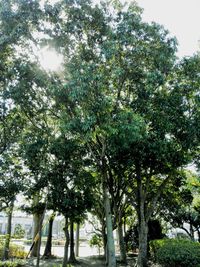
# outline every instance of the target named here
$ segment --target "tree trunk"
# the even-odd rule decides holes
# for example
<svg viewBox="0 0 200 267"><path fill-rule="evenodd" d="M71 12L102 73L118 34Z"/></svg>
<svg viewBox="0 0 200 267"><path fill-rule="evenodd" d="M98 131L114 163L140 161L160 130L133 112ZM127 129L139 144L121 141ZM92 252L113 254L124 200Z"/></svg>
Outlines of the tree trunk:
<svg viewBox="0 0 200 267"><path fill-rule="evenodd" d="M126 217L124 217L124 221L123 226L124 236L126 233Z"/></svg>
<svg viewBox="0 0 200 267"><path fill-rule="evenodd" d="M200 242L200 230L198 229L197 228L198 240L199 244Z"/></svg>
<svg viewBox="0 0 200 267"><path fill-rule="evenodd" d="M65 242L64 251L64 255L62 265L62 267L66 267L67 265L68 260L68 256L69 240L69 233L68 226L69 228L68 218L65 218L65 226L63 230L64 230L66 240Z"/></svg>
<svg viewBox="0 0 200 267"><path fill-rule="evenodd" d="M2 259L4 260L8 260L9 256L9 249L11 237L12 217L14 205L14 201L11 202L11 207L10 205L9 210L7 214L8 214L7 229L5 242L3 255Z"/></svg>
<svg viewBox="0 0 200 267"><path fill-rule="evenodd" d="M147 267L147 248L148 244L147 240L148 230L148 223L144 220L142 219L139 223L139 252L137 262L137 266L140 267Z"/></svg>
<svg viewBox="0 0 200 267"><path fill-rule="evenodd" d="M72 220L70 220L70 256L69 261L72 263L76 262L76 260L74 250L74 224Z"/></svg>
<svg viewBox="0 0 200 267"><path fill-rule="evenodd" d="M52 245L52 234L53 226L54 216L51 216L49 220L48 229L48 235L46 244L44 252L43 257L48 258L52 256L52 251L51 253Z"/></svg>
<svg viewBox="0 0 200 267"><path fill-rule="evenodd" d="M106 220L107 241L107 259L108 267L116 267L116 266L115 247L113 234L112 219L111 209L110 205L110 201L108 193L108 190L104 182L103 190L104 200L104 204Z"/></svg>
<svg viewBox="0 0 200 267"><path fill-rule="evenodd" d="M127 261L126 256L126 249L124 240L123 231L123 226L121 218L119 218L118 227L118 234L119 240L120 256L120 261L124 263L128 262Z"/></svg>
<svg viewBox="0 0 200 267"><path fill-rule="evenodd" d="M79 255L79 237L80 225L81 224L77 223L76 228L76 245L75 254L77 258Z"/></svg>
<svg viewBox="0 0 200 267"><path fill-rule="evenodd" d="M106 250L107 238L105 229L106 227L104 222L102 222L102 234L103 242L104 254L105 260L107 256L107 250L106 252L107 248Z"/></svg>
<svg viewBox="0 0 200 267"><path fill-rule="evenodd" d="M33 243L36 236L39 232L39 227L41 219L41 216L43 215L35 213L33 216L34 229L33 234ZM38 241L36 241L31 252L31 257L37 257L38 245Z"/></svg>
<svg viewBox="0 0 200 267"><path fill-rule="evenodd" d="M41 217L40 216L39 227L38 233L39 235L38 241L37 252L37 258L36 267L39 267L40 261L40 250L41 246L42 230L43 222L45 214L45 210L47 209L45 209Z"/></svg>
<svg viewBox="0 0 200 267"><path fill-rule="evenodd" d="M147 247L148 245L147 240L148 230L148 226L147 213L146 215L147 210L145 206L145 194L143 186L142 181L140 166L139 164L136 164L136 168L137 186L137 200L138 206L137 211L139 226L138 225L139 243L139 252L137 260L137 266L140 267L147 267ZM150 215L149 213L149 217L150 219Z"/></svg>
<svg viewBox="0 0 200 267"><path fill-rule="evenodd" d="M190 236L192 241L194 241L195 240L194 235L194 230L191 222L190 225Z"/></svg>

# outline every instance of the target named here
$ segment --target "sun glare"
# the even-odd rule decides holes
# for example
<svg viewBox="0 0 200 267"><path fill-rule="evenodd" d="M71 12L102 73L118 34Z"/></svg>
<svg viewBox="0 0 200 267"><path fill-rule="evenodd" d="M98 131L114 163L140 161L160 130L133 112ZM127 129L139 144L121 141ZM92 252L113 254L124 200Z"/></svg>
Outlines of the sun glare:
<svg viewBox="0 0 200 267"><path fill-rule="evenodd" d="M61 67L63 62L63 60L62 56L55 51L55 50L47 48L43 48L40 52L39 54L39 58L41 66L46 70L53 71L57 71L62 68Z"/></svg>

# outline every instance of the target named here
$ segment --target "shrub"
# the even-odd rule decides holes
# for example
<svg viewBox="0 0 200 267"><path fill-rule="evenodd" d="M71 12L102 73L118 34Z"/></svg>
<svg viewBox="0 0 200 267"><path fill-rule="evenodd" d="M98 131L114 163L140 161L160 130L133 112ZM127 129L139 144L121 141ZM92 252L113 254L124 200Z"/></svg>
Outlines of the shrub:
<svg viewBox="0 0 200 267"><path fill-rule="evenodd" d="M100 256L100 250L102 246L103 248L103 241L101 236L96 234L94 234L91 239L89 243L91 247L96 246L98 248L99 254Z"/></svg>
<svg viewBox="0 0 200 267"><path fill-rule="evenodd" d="M156 257L158 249L159 249L167 242L168 242L169 239L157 239L159 240L154 240L150 241L149 245L150 247L150 254L154 261L156 261Z"/></svg>
<svg viewBox="0 0 200 267"><path fill-rule="evenodd" d="M18 267L25 266L25 262L21 261L2 261L4 262L0 261L0 267Z"/></svg>
<svg viewBox="0 0 200 267"><path fill-rule="evenodd" d="M19 245L13 244L10 245L10 250L9 257L21 259L24 259L25 258L27 254L24 250L24 247Z"/></svg>
<svg viewBox="0 0 200 267"><path fill-rule="evenodd" d="M0 246L3 246L5 241L5 235L0 235Z"/></svg>
<svg viewBox="0 0 200 267"><path fill-rule="evenodd" d="M19 245L13 244L11 242L9 250L9 258L14 258L23 259L25 258L27 254L24 250L24 247ZM0 258L2 258L4 249L4 244L0 244Z"/></svg>
<svg viewBox="0 0 200 267"><path fill-rule="evenodd" d="M22 226L21 224L16 224L14 231L14 238L16 238L20 239L24 237L25 235L25 231Z"/></svg>
<svg viewBox="0 0 200 267"><path fill-rule="evenodd" d="M165 267L197 267L200 263L200 244L188 240L174 239L164 239L162 240L155 240L150 243L151 249L152 254L153 252L154 260L157 262L161 264Z"/></svg>

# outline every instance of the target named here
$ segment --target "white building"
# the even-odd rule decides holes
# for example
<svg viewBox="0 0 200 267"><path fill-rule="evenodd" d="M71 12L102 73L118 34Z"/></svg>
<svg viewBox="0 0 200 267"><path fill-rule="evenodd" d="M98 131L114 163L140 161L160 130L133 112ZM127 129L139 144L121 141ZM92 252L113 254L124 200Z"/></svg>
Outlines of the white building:
<svg viewBox="0 0 200 267"><path fill-rule="evenodd" d="M18 224L20 224L25 231L26 236L30 236L32 234L33 222L32 216L25 215L23 216L13 216L12 221L12 233L14 233L15 226ZM7 215L4 213L0 213L0 234L4 234L6 233L7 225Z"/></svg>

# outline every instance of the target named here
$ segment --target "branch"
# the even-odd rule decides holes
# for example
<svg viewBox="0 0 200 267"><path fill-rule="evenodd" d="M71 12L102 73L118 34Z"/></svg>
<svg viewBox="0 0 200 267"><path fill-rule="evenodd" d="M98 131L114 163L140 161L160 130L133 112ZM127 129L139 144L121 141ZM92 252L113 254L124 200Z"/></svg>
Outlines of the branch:
<svg viewBox="0 0 200 267"><path fill-rule="evenodd" d="M190 232L184 227L183 226L179 226L179 228L180 228L186 232L191 239L191 237Z"/></svg>
<svg viewBox="0 0 200 267"><path fill-rule="evenodd" d="M160 185L157 190L157 194L155 196L152 201L152 203L148 209L147 216L147 220L149 220L151 216L153 211L155 208L155 206L165 187L167 183L171 177L172 176L167 176L167 177Z"/></svg>
<svg viewBox="0 0 200 267"><path fill-rule="evenodd" d="M95 224L94 224L95 223L89 220L89 223L92 225L95 231L92 232L96 234L96 232L97 232L102 235L102 231L98 228L95 226ZM95 231L97 231L95 232Z"/></svg>

